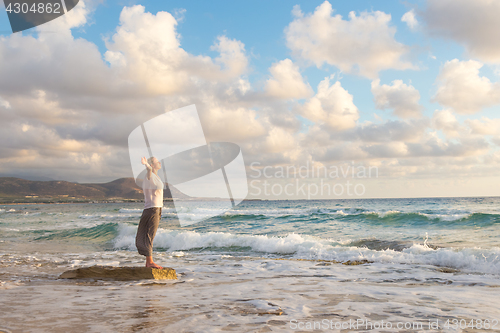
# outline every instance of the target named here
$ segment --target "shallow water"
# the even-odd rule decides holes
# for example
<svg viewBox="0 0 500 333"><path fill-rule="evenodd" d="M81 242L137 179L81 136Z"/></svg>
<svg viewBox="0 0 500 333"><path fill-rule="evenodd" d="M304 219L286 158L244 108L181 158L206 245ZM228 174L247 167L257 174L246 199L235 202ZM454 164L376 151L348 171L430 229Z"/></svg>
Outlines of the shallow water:
<svg viewBox="0 0 500 333"><path fill-rule="evenodd" d="M345 331L406 331L441 331L478 331L478 325L488 319L489 331L500 331L500 324L494 325L500 318L498 295L500 284L500 207L498 198L472 198L468 199L410 199L247 202L222 215L188 227L170 227L174 216L173 208L165 207L155 242L155 261L164 266L176 268L179 277L177 281L143 281L127 282L63 280L56 278L67 269L93 265L134 266L143 265L143 259L135 250L134 237L142 210L140 204L89 204L0 206L1 256L0 290L2 305L0 328L14 332L73 331L221 332L312 331L315 325L318 330L332 330L351 324ZM211 212L210 202L205 202L201 208L190 212L195 217ZM354 266L335 263L365 259L372 263ZM431 326L438 320L439 330ZM357 321L357 330L351 327Z"/></svg>

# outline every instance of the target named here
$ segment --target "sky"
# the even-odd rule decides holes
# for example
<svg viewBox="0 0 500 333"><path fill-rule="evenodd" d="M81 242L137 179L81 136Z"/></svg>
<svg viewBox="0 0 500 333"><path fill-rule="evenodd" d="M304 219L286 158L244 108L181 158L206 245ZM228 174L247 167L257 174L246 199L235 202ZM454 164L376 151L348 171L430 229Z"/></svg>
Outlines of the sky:
<svg viewBox="0 0 500 333"><path fill-rule="evenodd" d="M104 182L132 175L127 145L127 137L137 126L161 114L192 104L196 104L207 141L231 141L241 147L251 186L250 197L266 197L262 191L265 179L280 185L293 182L297 176L280 177L279 168L345 170L376 168L377 173L366 177L323 176L325 182L362 184L364 197L500 196L500 118L500 2L488 0L378 1L82 1L64 16L35 28L13 34L2 1L0 7L0 175L44 180L49 179L79 182ZM300 181L319 184L323 178L308 174Z"/></svg>

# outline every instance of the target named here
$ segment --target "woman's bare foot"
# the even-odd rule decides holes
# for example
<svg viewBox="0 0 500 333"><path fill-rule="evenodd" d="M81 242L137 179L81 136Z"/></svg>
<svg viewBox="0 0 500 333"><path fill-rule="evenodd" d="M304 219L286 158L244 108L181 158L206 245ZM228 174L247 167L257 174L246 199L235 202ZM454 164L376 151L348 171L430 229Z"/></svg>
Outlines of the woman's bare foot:
<svg viewBox="0 0 500 333"><path fill-rule="evenodd" d="M160 266L153 262L151 263L146 263L146 267L154 268L159 269L160 269L164 268Z"/></svg>
<svg viewBox="0 0 500 333"><path fill-rule="evenodd" d="M160 266L153 262L152 256L147 256L146 259L146 264L145 266L147 267L160 269L164 268Z"/></svg>

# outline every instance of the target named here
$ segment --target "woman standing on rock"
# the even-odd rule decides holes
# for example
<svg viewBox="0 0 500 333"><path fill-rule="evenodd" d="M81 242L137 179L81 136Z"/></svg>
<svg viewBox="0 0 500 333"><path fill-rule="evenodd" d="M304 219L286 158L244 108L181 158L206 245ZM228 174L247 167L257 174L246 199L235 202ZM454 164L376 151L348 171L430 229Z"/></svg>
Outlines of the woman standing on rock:
<svg viewBox="0 0 500 333"><path fill-rule="evenodd" d="M147 169L147 173L142 186L145 198L145 205L138 228L136 239L136 244L139 254L146 256L146 267L156 268L161 269L162 267L153 262L152 256L153 240L159 225L163 203L163 182L157 174L157 171L161 168L161 164L154 156L148 159L142 157L141 162Z"/></svg>

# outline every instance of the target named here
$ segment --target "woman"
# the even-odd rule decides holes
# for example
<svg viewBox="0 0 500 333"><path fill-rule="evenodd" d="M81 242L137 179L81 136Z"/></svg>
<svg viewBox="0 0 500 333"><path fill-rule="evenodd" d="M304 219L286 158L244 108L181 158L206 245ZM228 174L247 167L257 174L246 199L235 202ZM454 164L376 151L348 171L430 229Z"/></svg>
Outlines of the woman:
<svg viewBox="0 0 500 333"><path fill-rule="evenodd" d="M163 205L163 183L157 174L157 172L161 167L161 163L154 157L149 158L147 161L145 157L142 157L141 162L147 169L147 173L142 186L145 198L145 205L138 228L136 239L136 244L139 254L146 256L146 267L162 269L162 267L153 262L152 256L153 242L159 223L161 216L161 212Z"/></svg>

